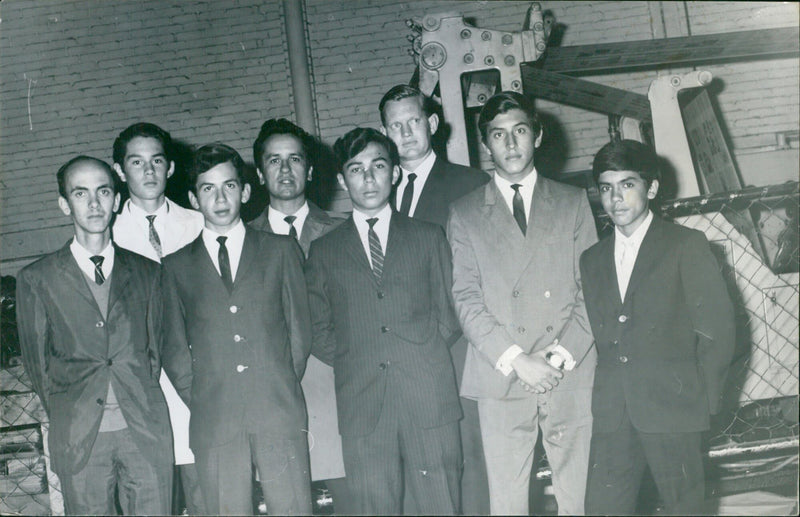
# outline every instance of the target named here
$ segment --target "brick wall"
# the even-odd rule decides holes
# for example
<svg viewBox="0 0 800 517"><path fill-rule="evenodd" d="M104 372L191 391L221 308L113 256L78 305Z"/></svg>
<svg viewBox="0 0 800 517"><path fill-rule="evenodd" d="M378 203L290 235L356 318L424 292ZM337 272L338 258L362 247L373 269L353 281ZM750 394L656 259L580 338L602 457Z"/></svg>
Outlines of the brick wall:
<svg viewBox="0 0 800 517"><path fill-rule="evenodd" d="M236 147L249 162L251 142L264 119L277 116L293 117L281 2L276 0L200 1L47 0L7 0L0 5L0 42L2 117L0 197L3 274L12 273L35 256L57 248L70 236L69 220L57 210L54 173L71 155L86 153L110 160L112 140L120 130L139 119L165 126L176 138L193 145L218 140ZM378 127L378 100L389 87L409 80L414 70L405 20L443 11L462 13L478 26L504 30L520 30L529 3L490 1L305 0L316 103L321 137L328 144L356 125ZM564 46L798 25L798 3L723 2L631 2L543 1L541 5L565 25ZM798 129L798 59L706 66L720 81L717 98L735 153L775 143L774 132ZM588 169L594 152L607 141L607 117L539 100L538 108L556 120L564 136L565 171ZM590 77L604 84L645 93L656 71Z"/></svg>

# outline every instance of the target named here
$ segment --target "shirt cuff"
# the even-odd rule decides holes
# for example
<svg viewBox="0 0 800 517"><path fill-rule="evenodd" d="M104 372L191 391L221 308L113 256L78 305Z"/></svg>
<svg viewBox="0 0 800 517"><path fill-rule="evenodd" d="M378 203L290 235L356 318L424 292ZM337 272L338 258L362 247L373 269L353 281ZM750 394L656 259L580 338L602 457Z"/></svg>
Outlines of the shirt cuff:
<svg viewBox="0 0 800 517"><path fill-rule="evenodd" d="M564 359L564 370L569 371L573 370L577 364L574 358L570 352L566 349L560 345L556 345L551 351L553 354L557 354Z"/></svg>
<svg viewBox="0 0 800 517"><path fill-rule="evenodd" d="M494 367L501 372L504 376L508 376L513 370L511 363L515 358L525 352L522 348L515 344L509 347L500 357Z"/></svg>

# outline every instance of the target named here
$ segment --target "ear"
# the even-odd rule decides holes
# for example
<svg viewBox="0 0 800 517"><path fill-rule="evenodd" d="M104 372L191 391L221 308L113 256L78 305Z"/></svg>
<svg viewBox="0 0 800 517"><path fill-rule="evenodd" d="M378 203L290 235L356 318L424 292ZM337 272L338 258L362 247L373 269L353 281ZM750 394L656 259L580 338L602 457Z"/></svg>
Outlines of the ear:
<svg viewBox="0 0 800 517"><path fill-rule="evenodd" d="M119 192L118 191L115 195L113 208L113 212L116 214L119 208L121 197Z"/></svg>
<svg viewBox="0 0 800 517"><path fill-rule="evenodd" d="M431 135L434 135L437 131L439 123L439 119L438 114L434 113L435 114L431 114L428 118L428 121Z"/></svg>
<svg viewBox="0 0 800 517"><path fill-rule="evenodd" d="M170 166L167 172L166 177L169 178L174 174L175 170L175 165L174 161L170 161Z"/></svg>
<svg viewBox="0 0 800 517"><path fill-rule="evenodd" d="M540 129L540 131L535 141L534 146L535 148L539 148L539 147L541 144L543 137L543 130Z"/></svg>
<svg viewBox="0 0 800 517"><path fill-rule="evenodd" d="M349 190L344 179L344 176L340 173L337 174L337 179L339 183L339 184L345 191L349 191Z"/></svg>
<svg viewBox="0 0 800 517"><path fill-rule="evenodd" d="M256 169L257 176L261 185L265 185L266 184L265 177L259 168Z"/></svg>
<svg viewBox="0 0 800 517"><path fill-rule="evenodd" d="M648 199L652 199L651 200L655 198L658 192L659 187L659 183L657 179L653 179L648 189L647 194Z"/></svg>
<svg viewBox="0 0 800 517"><path fill-rule="evenodd" d="M116 172L122 182L126 182L126 176L121 167L118 163L113 163L113 168Z"/></svg>
<svg viewBox="0 0 800 517"><path fill-rule="evenodd" d="M58 203L59 207L64 214L68 216L71 215L71 210L68 202L63 196L59 196L58 199Z"/></svg>
<svg viewBox="0 0 800 517"><path fill-rule="evenodd" d="M194 192L190 190L188 192L188 198L191 205L194 209L199 211L200 210L200 206L198 202L197 198Z"/></svg>
<svg viewBox="0 0 800 517"><path fill-rule="evenodd" d="M382 124L379 129L381 133L385 136L387 136L387 132L386 129Z"/></svg>
<svg viewBox="0 0 800 517"><path fill-rule="evenodd" d="M487 146L483 140L484 139L480 139L480 145L483 150L490 158L492 157L492 153L490 148Z"/></svg>
<svg viewBox="0 0 800 517"><path fill-rule="evenodd" d="M397 164L393 167L392 178L392 185L396 184L398 182L401 173L400 168Z"/></svg>
<svg viewBox="0 0 800 517"><path fill-rule="evenodd" d="M247 203L250 198L251 190L251 186L249 183L245 183L242 189L241 198L241 202L243 203Z"/></svg>
<svg viewBox="0 0 800 517"><path fill-rule="evenodd" d="M313 177L313 166L309 166L308 172L307 173L306 180L307 182L311 182Z"/></svg>

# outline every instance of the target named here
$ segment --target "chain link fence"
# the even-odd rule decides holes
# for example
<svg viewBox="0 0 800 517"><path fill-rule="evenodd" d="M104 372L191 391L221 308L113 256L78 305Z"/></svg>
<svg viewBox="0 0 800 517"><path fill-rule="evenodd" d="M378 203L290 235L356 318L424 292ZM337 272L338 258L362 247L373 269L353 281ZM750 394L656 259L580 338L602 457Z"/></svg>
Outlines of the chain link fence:
<svg viewBox="0 0 800 517"><path fill-rule="evenodd" d="M800 290L800 245L798 241L798 182L667 202L660 206L661 215L675 222L704 232L716 252L737 312L737 348L729 373L723 412L715 418L708 443L709 487L713 493L722 494L796 483L798 467L798 342ZM63 502L57 477L49 471L46 450L47 418L19 362L14 315L14 279L4 276L2 298L2 370L0 374L0 514L63 515ZM598 222L601 235L611 230L609 219L599 215ZM540 480L550 477L549 467L543 461L536 476Z"/></svg>

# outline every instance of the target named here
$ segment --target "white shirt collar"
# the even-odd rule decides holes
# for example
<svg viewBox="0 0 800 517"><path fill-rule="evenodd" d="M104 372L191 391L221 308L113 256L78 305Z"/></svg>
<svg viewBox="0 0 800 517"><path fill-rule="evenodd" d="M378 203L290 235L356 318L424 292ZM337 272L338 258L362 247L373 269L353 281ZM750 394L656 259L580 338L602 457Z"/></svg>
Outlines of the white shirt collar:
<svg viewBox="0 0 800 517"><path fill-rule="evenodd" d="M305 221L310 212L307 200L294 214L286 214L276 209L269 205L267 215L270 226L274 234L288 235L290 230L290 225L285 220L285 216L294 215L296 219L292 222L297 232L297 238L300 239Z"/></svg>
<svg viewBox="0 0 800 517"><path fill-rule="evenodd" d="M532 201L532 197L538 175L535 166L531 172L521 180L513 183L503 178L495 172L493 176L494 181L509 209L513 214L513 205L514 189L510 186L513 184L521 184L519 190L523 200L526 220L530 220L530 214Z"/></svg>
<svg viewBox="0 0 800 517"><path fill-rule="evenodd" d="M78 242L76 237L73 237L70 247L71 252L81 270L90 278L94 279L95 266L90 257L96 255L85 248ZM109 243L99 255L104 258L101 268L106 279L108 279L113 269L115 254L113 245L110 240Z"/></svg>
<svg viewBox="0 0 800 517"><path fill-rule="evenodd" d="M219 262L218 257L220 245L216 237L223 236L228 237L225 243L228 253L231 267L232 279L236 280L236 274L241 256L245 235L245 227L241 218L236 225L225 235L220 234L206 227L203 228L201 235L207 251L218 273L219 273Z"/></svg>
<svg viewBox="0 0 800 517"><path fill-rule="evenodd" d="M354 222L369 262L372 265L371 255L369 245L368 236L369 224L366 220L373 217L379 218L373 228L377 235L381 244L382 250L385 256L387 246L390 221L393 214L391 207L388 203L380 212L373 216L368 216L355 208L352 215Z"/></svg>
<svg viewBox="0 0 800 517"><path fill-rule="evenodd" d="M616 226L615 228L615 247L618 245L633 246L637 251L641 244L653 220L653 212L650 209L645 219L636 230L632 233L630 237L625 236Z"/></svg>
<svg viewBox="0 0 800 517"><path fill-rule="evenodd" d="M648 210L648 214L645 219L630 237L626 237L618 228L615 228L614 255L618 287L620 295L620 299L624 301L626 296L629 283L641 245L653 220L653 212Z"/></svg>
<svg viewBox="0 0 800 517"><path fill-rule="evenodd" d="M396 190L396 208L399 209L403 194L408 183L408 174L413 173L417 176L414 182L414 193L411 204L409 215L413 216L420 197L421 192L431 172L437 157L432 149L427 157L413 170L407 170L401 166L402 175Z"/></svg>

